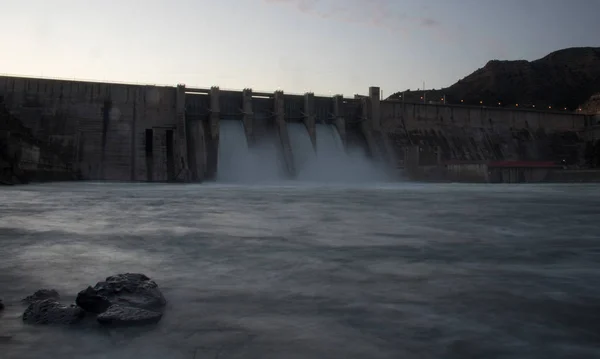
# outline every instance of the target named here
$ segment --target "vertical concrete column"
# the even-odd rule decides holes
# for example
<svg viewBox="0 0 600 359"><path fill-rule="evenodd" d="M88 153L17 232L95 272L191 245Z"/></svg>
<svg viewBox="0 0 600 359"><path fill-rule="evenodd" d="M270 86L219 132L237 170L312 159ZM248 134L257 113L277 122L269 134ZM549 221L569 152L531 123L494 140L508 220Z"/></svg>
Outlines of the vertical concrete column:
<svg viewBox="0 0 600 359"><path fill-rule="evenodd" d="M253 127L254 117L252 99L252 89L245 88L242 93L242 101L243 121L247 140L250 145L254 145Z"/></svg>
<svg viewBox="0 0 600 359"><path fill-rule="evenodd" d="M367 97L359 97L360 102L361 106L361 122L367 124L369 128L372 128L371 123L370 115L371 109L370 111L371 106L370 99Z"/></svg>
<svg viewBox="0 0 600 359"><path fill-rule="evenodd" d="M373 138L373 148L375 153L377 153L376 158L380 161L387 164L391 170L395 170L397 166L397 162L393 147L389 139L389 135L382 130L381 92L379 87L369 87L368 105L368 118L370 119L371 127L371 135Z"/></svg>
<svg viewBox="0 0 600 359"><path fill-rule="evenodd" d="M286 124L285 119L284 99L284 95L283 91L276 91L274 94L274 103L275 123L279 136L280 140L285 163L286 163L288 174L293 177L295 174L295 169L293 160L293 156Z"/></svg>
<svg viewBox="0 0 600 359"><path fill-rule="evenodd" d="M185 112L185 93L186 89L184 85L179 84L176 89L176 101L175 105L176 125L177 150L176 154L175 169L177 180L182 180L189 181L188 148L187 150L188 141Z"/></svg>
<svg viewBox="0 0 600 359"><path fill-rule="evenodd" d="M186 117L186 127L188 143L187 142L188 158L189 180L196 182L200 182L203 181L207 172L207 157L208 147L207 143L209 140L205 134L204 124L203 120L193 115Z"/></svg>
<svg viewBox="0 0 600 359"><path fill-rule="evenodd" d="M333 112L335 119L335 125L342 140L345 148L346 146L346 130L344 112L344 101L342 95L337 95L333 97Z"/></svg>
<svg viewBox="0 0 600 359"><path fill-rule="evenodd" d="M315 112L315 102L313 93L305 93L304 98L304 111L303 109L304 116L303 121L306 127L310 137L312 143L314 148L316 148L316 132L315 121L316 117Z"/></svg>
<svg viewBox="0 0 600 359"><path fill-rule="evenodd" d="M188 120L187 128L188 144L188 156L190 179L195 182L201 182L204 178L206 171L206 148L203 124L197 119L192 120Z"/></svg>
<svg viewBox="0 0 600 359"><path fill-rule="evenodd" d="M483 164L481 169L483 173L484 181L486 183L491 183L490 173L491 174L487 164Z"/></svg>
<svg viewBox="0 0 600 359"><path fill-rule="evenodd" d="M275 91L274 96L274 108L275 118L277 125L285 123L284 99L284 95L283 91Z"/></svg>
<svg viewBox="0 0 600 359"><path fill-rule="evenodd" d="M131 155L130 160L131 164L130 179L132 181L137 181L137 140L137 124L138 120L137 105L137 97L134 97L132 107L132 113L131 136ZM80 155L79 154L79 137L80 133L78 130L77 134L76 149L76 156ZM79 164L76 158L75 164L78 166Z"/></svg>
<svg viewBox="0 0 600 359"><path fill-rule="evenodd" d="M372 125L373 130L378 131L381 129L381 125L380 96L380 87L369 87L370 111L370 118Z"/></svg>
<svg viewBox="0 0 600 359"><path fill-rule="evenodd" d="M361 105L362 119L360 127L366 142L370 156L377 161L379 158L379 152L378 152L373 133L373 123L371 120L371 100L369 97L361 98Z"/></svg>
<svg viewBox="0 0 600 359"><path fill-rule="evenodd" d="M217 176L218 164L219 130L220 110L220 91L219 87L213 86L210 90L210 97L209 134L206 142L207 146L207 152L206 177L213 179Z"/></svg>
<svg viewBox="0 0 600 359"><path fill-rule="evenodd" d="M220 91L219 87L213 86L210 90L210 122L211 134L210 134L213 139L218 139L219 135L219 130L220 108Z"/></svg>
<svg viewBox="0 0 600 359"><path fill-rule="evenodd" d="M405 147L404 161L405 165L405 169L411 177L415 178L419 176L420 152L420 147L417 145L413 145Z"/></svg>

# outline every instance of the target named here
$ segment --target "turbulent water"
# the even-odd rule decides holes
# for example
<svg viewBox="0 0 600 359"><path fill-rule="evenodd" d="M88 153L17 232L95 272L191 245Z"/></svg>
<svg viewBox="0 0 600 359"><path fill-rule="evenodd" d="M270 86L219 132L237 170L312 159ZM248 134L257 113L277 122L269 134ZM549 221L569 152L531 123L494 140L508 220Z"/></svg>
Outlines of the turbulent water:
<svg viewBox="0 0 600 359"><path fill-rule="evenodd" d="M306 127L303 123L288 123L286 124L294 161L294 166L299 178L307 177L311 167L317 160L313 145Z"/></svg>
<svg viewBox="0 0 600 359"><path fill-rule="evenodd" d="M285 179L285 175L284 171L285 165L278 153L278 149L275 143L266 140L261 142L259 145L249 148L246 137L243 122L238 120L219 120L220 131L220 136L218 152L218 167L217 178L219 182L228 183L265 183L278 182Z"/></svg>
<svg viewBox="0 0 600 359"><path fill-rule="evenodd" d="M315 128L316 136L316 152L313 147L305 125L301 123L288 123L287 127L296 169L296 179L303 182L324 183L342 183L349 184L381 182L389 179L385 171L367 157L365 153L354 149L346 150L335 126L324 124L316 124Z"/></svg>
<svg viewBox="0 0 600 359"><path fill-rule="evenodd" d="M328 358L600 358L600 191L596 185L466 185L402 184L391 186L318 187L314 186L247 186L72 183L5 188L0 191L0 294L7 308L0 315L0 357L4 358ZM157 281L168 300L165 316L157 326L140 329L101 329L91 325L64 327L24 326L19 316L24 309L19 300L41 287L59 289L65 302L73 301L77 292L111 274L127 271L146 273Z"/></svg>

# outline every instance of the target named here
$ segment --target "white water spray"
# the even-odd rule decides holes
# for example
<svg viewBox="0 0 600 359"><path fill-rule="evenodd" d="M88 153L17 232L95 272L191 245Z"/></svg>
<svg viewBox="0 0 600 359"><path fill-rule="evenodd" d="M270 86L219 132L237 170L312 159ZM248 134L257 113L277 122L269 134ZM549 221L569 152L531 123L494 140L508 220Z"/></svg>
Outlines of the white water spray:
<svg viewBox="0 0 600 359"><path fill-rule="evenodd" d="M219 120L220 132L218 158L217 181L225 183L267 183L278 182L286 178L282 170L283 166L281 162L276 145L270 141L263 141L255 148L249 148L245 132L243 122L238 120Z"/></svg>
<svg viewBox="0 0 600 359"><path fill-rule="evenodd" d="M315 151L306 126L302 123L287 123L287 128L294 161L294 166L297 174L305 173L314 163L317 160Z"/></svg>
<svg viewBox="0 0 600 359"><path fill-rule="evenodd" d="M316 124L316 153L306 127L301 123L288 123L287 128L293 155L294 167L296 171L296 181L318 184L356 184L386 182L388 178L385 171L368 157L364 151L347 151L335 126L323 124ZM234 120L220 120L220 139L219 144L217 180L224 183L265 184L275 184L280 183L286 179L285 164L275 141L261 140L257 146L250 148L247 142L243 122Z"/></svg>
<svg viewBox="0 0 600 359"><path fill-rule="evenodd" d="M315 153L306 129L303 124L291 124L288 128L294 159L300 162L296 167L297 179L301 181L324 183L352 183L383 182L387 180L385 172L368 158L364 152L356 151L347 152L336 128L334 125L316 124L316 153Z"/></svg>

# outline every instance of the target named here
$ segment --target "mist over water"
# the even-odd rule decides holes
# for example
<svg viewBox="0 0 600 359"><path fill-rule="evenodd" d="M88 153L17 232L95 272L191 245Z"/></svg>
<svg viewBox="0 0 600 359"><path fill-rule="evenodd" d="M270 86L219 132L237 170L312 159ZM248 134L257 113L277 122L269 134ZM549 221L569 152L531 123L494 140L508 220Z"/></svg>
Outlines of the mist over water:
<svg viewBox="0 0 600 359"><path fill-rule="evenodd" d="M371 160L363 149L345 149L336 127L332 125L316 124L316 153L305 124L299 123L286 123L291 146L296 176L291 182L286 174L284 160L280 153L281 149L274 141L262 140L253 147L248 146L242 121L230 120L220 120L220 126L219 157L218 161L217 181L223 183L252 184L276 184L284 182L290 184L356 184L360 183L369 184L387 182L389 178L384 169Z"/></svg>
<svg viewBox="0 0 600 359"><path fill-rule="evenodd" d="M268 139L257 144L257 146L249 147L246 136L243 122L238 120L220 120L218 158L217 181L223 183L276 183L285 179L284 164L278 154L278 150L276 144Z"/></svg>
<svg viewBox="0 0 600 359"><path fill-rule="evenodd" d="M295 170L298 174L299 179L302 179L302 175L317 159L315 151L306 126L302 123L287 123L287 129L293 154Z"/></svg>
<svg viewBox="0 0 600 359"><path fill-rule="evenodd" d="M2 188L0 206L0 294L6 307L0 314L0 359L133 359L243 359L439 359L575 359L600 358L600 293L599 240L600 190L597 185L470 185L399 183L385 186L360 184L353 186L261 186L209 184L92 183L74 182ZM21 299L42 287L59 290L64 304L74 303L76 293L114 273L142 272L156 280L168 302L163 319L155 327L100 329L91 318L75 326L33 326L23 324Z"/></svg>
<svg viewBox="0 0 600 359"><path fill-rule="evenodd" d="M296 167L298 180L302 181L328 183L367 183L384 182L388 179L383 169L379 167L371 159L367 157L365 152L358 149L346 150L335 125L320 124L316 124L316 154L311 146L309 152L313 154L305 158L301 166ZM308 138L307 129L298 126L290 128L290 138L295 137L304 137L303 131ZM298 148L305 152L306 144ZM292 149L296 152L296 147Z"/></svg>

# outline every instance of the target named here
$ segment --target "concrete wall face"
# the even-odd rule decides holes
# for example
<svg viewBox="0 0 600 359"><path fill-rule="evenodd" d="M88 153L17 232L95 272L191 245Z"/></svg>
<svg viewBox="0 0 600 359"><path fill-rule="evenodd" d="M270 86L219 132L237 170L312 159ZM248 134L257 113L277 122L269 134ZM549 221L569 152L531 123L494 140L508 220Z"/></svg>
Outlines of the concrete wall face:
<svg viewBox="0 0 600 359"><path fill-rule="evenodd" d="M285 122L303 122L315 145L315 123L334 123L347 147L366 147L373 158L395 167L438 166L452 161L477 162L496 160L565 160L572 162L580 160L583 143L600 139L592 118L574 114L445 105L407 104L396 101L381 101L379 87L370 87L368 95L353 99L316 97L312 93L297 95L253 93L250 88L243 91L222 91L217 87L201 90L194 96L185 86L163 87L4 77L0 77L0 95L11 114L22 122L35 136L57 149L62 159L78 170L84 179L128 181L201 181L215 176L218 166L219 120L224 119L238 119L244 122L249 145L256 146L268 139L278 141L292 177L294 169ZM43 149L26 148L23 152L31 171L40 166L57 166L58 162ZM475 163L473 168L463 165L447 170L451 176L468 173L471 177L483 178L485 173ZM524 175L532 180L543 175L533 173ZM513 174L507 170L506 177L512 180Z"/></svg>
<svg viewBox="0 0 600 359"><path fill-rule="evenodd" d="M303 114L302 112L303 121L306 127L311 140L314 148L316 148L316 118L315 97L313 93L308 93L304 95Z"/></svg>
<svg viewBox="0 0 600 359"><path fill-rule="evenodd" d="M254 125L254 113L252 99L252 89L245 89L242 94L242 107L244 127L248 143L250 145L254 144L254 133L253 129Z"/></svg>
<svg viewBox="0 0 600 359"><path fill-rule="evenodd" d="M215 179L217 175L218 167L219 130L220 130L221 107L220 90L217 86L210 89L209 104L208 127L207 129L205 125L205 134L207 135L206 150L206 156L207 156L205 177L209 179Z"/></svg>
<svg viewBox="0 0 600 359"><path fill-rule="evenodd" d="M430 150L437 148L441 154L440 161L525 160L557 160L564 159L575 163L579 157L577 153L584 142L579 133L585 123L585 116L573 114L510 110L489 108L473 108L445 105L405 104L398 102L384 101L381 105L382 127L392 139L396 153L403 153L403 147L410 145L417 145Z"/></svg>
<svg viewBox="0 0 600 359"><path fill-rule="evenodd" d="M334 125L335 125L337 129L341 139L345 147L347 148L346 129L346 121L344 111L344 100L342 96L336 95L333 100L334 101L333 106Z"/></svg>
<svg viewBox="0 0 600 359"><path fill-rule="evenodd" d="M22 164L21 168L24 170L36 170L36 164L40 163L40 149L38 146L26 145L21 148L21 158Z"/></svg>
<svg viewBox="0 0 600 359"><path fill-rule="evenodd" d="M486 164L458 164L454 165L448 165L447 168L448 180L468 180L474 182L488 182L488 168Z"/></svg>
<svg viewBox="0 0 600 359"><path fill-rule="evenodd" d="M185 97L186 143L189 173L189 180L194 181L201 181L205 179L208 169L208 153L212 146L212 139L210 135L209 117L210 113L210 97L208 92L201 94L190 94Z"/></svg>
<svg viewBox="0 0 600 359"><path fill-rule="evenodd" d="M187 129L187 121L185 115L185 87L179 84L176 89L175 100L175 108L176 122L175 135L173 139L174 143L173 163L175 175L174 174L176 180L190 180L189 167L190 169L187 145L188 140Z"/></svg>
<svg viewBox="0 0 600 359"><path fill-rule="evenodd" d="M177 128L175 109L175 88L96 83L4 77L0 77L0 93L9 111L26 126L32 129L34 136L45 141L59 142L68 154L73 165L80 170L84 179L97 180L116 180L121 181L144 180L146 176L144 136L146 128L161 127Z"/></svg>
<svg viewBox="0 0 600 359"><path fill-rule="evenodd" d="M535 183L544 182L550 175L553 170L548 168L495 168L489 170L489 181L499 183Z"/></svg>
<svg viewBox="0 0 600 359"><path fill-rule="evenodd" d="M295 176L295 170L292 151L291 147L285 119L285 98L283 92L277 91L274 96L274 105L275 125L277 129L283 156L287 169L288 175L291 177Z"/></svg>

